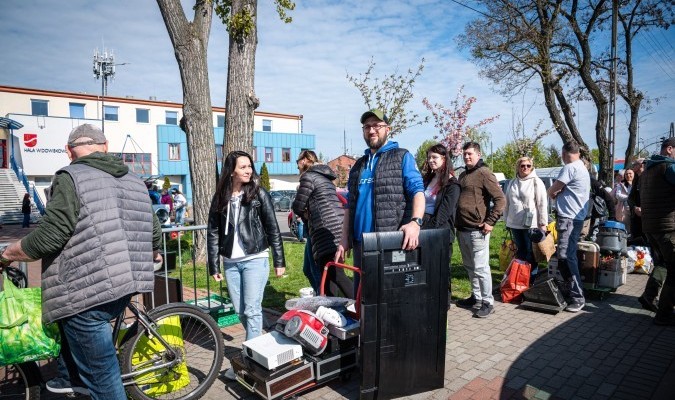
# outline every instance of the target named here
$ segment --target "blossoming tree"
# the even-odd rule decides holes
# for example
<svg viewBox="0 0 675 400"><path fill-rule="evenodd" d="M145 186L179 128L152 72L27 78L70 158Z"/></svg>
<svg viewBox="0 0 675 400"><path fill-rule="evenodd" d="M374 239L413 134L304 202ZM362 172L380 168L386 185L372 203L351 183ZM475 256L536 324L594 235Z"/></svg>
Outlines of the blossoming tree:
<svg viewBox="0 0 675 400"><path fill-rule="evenodd" d="M462 144L470 137L470 133L478 131L478 128L494 121L500 115L497 115L481 120L477 123L472 125L467 124L468 118L468 114L477 99L472 96L468 96L463 93L463 85L458 90L456 98L450 101L449 107L439 103L433 104L426 98L421 101L431 113L434 120L434 125L438 130L438 134L433 137L447 147L451 154L454 162L462 153Z"/></svg>

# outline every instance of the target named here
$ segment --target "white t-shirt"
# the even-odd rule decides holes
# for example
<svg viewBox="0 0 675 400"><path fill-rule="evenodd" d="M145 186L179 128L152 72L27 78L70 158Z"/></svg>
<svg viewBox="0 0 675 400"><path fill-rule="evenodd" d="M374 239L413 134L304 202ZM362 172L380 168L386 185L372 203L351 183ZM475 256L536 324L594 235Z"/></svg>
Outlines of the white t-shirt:
<svg viewBox="0 0 675 400"><path fill-rule="evenodd" d="M244 250L239 233L239 225L235 222L234 224L234 236L231 258L223 257L224 263L235 263L258 258L269 258L269 253L267 249L259 253L247 255ZM231 208L234 209L234 213L229 216L230 220L231 221L238 221L241 208L241 204L242 194L236 196L232 196L231 201Z"/></svg>
<svg viewBox="0 0 675 400"><path fill-rule="evenodd" d="M588 211L588 205L590 194L590 175L582 160L577 160L573 162L565 165L556 179L566 185L556 198L556 204L557 214L562 217L578 220L584 220Z"/></svg>

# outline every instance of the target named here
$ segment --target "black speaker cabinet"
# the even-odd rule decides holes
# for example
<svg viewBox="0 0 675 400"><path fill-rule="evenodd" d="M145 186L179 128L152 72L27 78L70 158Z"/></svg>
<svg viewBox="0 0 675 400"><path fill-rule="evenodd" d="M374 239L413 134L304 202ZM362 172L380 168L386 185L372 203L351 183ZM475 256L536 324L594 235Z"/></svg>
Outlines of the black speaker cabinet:
<svg viewBox="0 0 675 400"><path fill-rule="evenodd" d="M183 298L183 290L181 281L177 278L168 277L163 274L155 273L154 292L151 293L143 293L142 297L144 305L148 309L154 308L164 304L171 303L182 302ZM154 305L153 302L153 293L154 295Z"/></svg>
<svg viewBox="0 0 675 400"><path fill-rule="evenodd" d="M401 251L403 232L364 233L362 245L362 263L361 342L360 357L362 377L360 391L360 399L386 399L411 395L444 387L448 276L450 235L449 230L421 230L418 248L412 251Z"/></svg>

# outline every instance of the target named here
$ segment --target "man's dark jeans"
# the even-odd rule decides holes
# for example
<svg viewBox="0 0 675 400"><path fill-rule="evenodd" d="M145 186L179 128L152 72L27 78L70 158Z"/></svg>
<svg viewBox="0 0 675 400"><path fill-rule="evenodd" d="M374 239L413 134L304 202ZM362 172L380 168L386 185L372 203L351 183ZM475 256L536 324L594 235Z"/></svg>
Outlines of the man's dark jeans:
<svg viewBox="0 0 675 400"><path fill-rule="evenodd" d="M94 307L75 315L58 321L62 337L62 343L61 356L66 366L70 377L78 377L90 391L91 399L120 400L127 399L122 383L119 365L113 340L110 321L119 315L125 308L130 300L131 294L117 300ZM76 385L78 380L74 378L70 381Z"/></svg>
<svg viewBox="0 0 675 400"><path fill-rule="evenodd" d="M583 293L577 255L578 244L584 220L576 220L568 218L558 217L556 223L556 227L558 231L558 246L557 250L558 262L558 267L562 276L565 280L565 286L563 289L563 294L574 303L585 303L585 299Z"/></svg>

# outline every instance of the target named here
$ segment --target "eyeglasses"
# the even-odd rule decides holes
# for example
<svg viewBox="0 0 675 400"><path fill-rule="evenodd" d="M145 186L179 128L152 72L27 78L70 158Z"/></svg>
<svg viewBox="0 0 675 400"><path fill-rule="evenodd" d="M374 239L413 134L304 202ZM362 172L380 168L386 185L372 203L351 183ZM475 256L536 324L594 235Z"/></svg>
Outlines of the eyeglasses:
<svg viewBox="0 0 675 400"><path fill-rule="evenodd" d="M376 129L374 130L379 131L382 129L387 127L387 125L385 124L380 124L378 125L363 125L362 128L364 132L368 132L372 129Z"/></svg>
<svg viewBox="0 0 675 400"><path fill-rule="evenodd" d="M522 164L521 163L520 168L530 168L533 166L530 164Z"/></svg>

